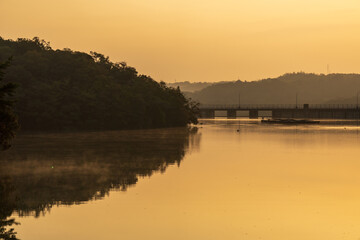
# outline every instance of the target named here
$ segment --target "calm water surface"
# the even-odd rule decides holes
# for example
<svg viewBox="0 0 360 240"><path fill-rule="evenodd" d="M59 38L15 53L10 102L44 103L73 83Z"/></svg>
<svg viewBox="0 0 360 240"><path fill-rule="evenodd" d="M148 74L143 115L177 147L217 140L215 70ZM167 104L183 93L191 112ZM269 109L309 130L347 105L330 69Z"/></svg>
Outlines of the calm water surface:
<svg viewBox="0 0 360 240"><path fill-rule="evenodd" d="M22 225L14 226L18 238L25 240L102 239L154 239L158 240L193 239L267 239L272 240L287 239L327 239L360 239L360 127L349 122L340 124L331 123L309 126L262 125L257 121L204 120L198 129L179 128L158 130L28 135L19 136L12 150L1 155L2 166L0 171L3 184L10 187L2 197L2 218L13 218Z"/></svg>

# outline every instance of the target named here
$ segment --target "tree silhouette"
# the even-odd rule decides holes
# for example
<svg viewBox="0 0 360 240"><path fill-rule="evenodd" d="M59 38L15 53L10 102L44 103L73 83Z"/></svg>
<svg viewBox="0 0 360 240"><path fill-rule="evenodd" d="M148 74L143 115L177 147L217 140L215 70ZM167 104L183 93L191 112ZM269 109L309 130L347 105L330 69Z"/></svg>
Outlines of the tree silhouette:
<svg viewBox="0 0 360 240"><path fill-rule="evenodd" d="M16 238L16 234L17 234L12 226L18 224L14 219L10 219L8 218L12 213L12 211L14 203L13 199L11 199L10 194L13 190L11 183L9 179L9 178L4 177L0 177L0 239L9 240L18 240L17 236Z"/></svg>
<svg viewBox="0 0 360 240"><path fill-rule="evenodd" d="M160 83L148 76L139 74L135 68L128 65L124 62L111 62L108 57L96 52L85 53L68 49L62 50L53 50L47 42L37 38L31 39L5 40L0 38L0 61L4 61L10 56L15 57L6 75L6 82L12 82L18 85L15 96L16 100L16 106L15 111L18 116L22 130L36 131L53 130L57 131L66 130L104 130L137 129L184 126L190 123L196 123L197 108L195 104L184 96L180 91Z"/></svg>
<svg viewBox="0 0 360 240"><path fill-rule="evenodd" d="M4 74L4 70L9 66L11 59L10 59L4 63L0 63L0 146L3 150L7 149L11 146L10 143L11 139L13 138L18 127L17 117L15 115L13 111L13 101L11 98L15 90L16 86L15 84L11 83L2 84Z"/></svg>

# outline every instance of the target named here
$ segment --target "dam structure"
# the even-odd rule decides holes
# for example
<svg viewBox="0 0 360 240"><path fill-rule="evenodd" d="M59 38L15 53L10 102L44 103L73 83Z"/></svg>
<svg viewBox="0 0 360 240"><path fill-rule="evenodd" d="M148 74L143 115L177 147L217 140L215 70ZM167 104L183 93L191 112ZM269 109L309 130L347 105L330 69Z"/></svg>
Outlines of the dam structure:
<svg viewBox="0 0 360 240"><path fill-rule="evenodd" d="M306 119L360 119L360 107L356 104L305 104L301 105L291 104L259 104L227 105L209 105L201 104L199 107L200 110L199 115L200 118L206 118L225 117L229 119L234 119L240 117L247 117L251 119L264 118L283 118Z"/></svg>

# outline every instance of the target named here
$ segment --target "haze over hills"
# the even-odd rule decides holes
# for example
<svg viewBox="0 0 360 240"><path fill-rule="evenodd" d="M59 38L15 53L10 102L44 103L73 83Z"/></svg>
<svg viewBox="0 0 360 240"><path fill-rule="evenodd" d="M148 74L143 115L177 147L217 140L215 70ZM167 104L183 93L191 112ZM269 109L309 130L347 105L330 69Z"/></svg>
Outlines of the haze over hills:
<svg viewBox="0 0 360 240"><path fill-rule="evenodd" d="M357 94L360 90L360 74L317 74L298 72L300 73L291 73L285 74L276 78L271 78L250 82L239 81L233 82L225 82L209 86L199 91L191 93L186 93L188 97L200 102L202 104L239 104L239 94L241 104L296 104L296 93L298 96L298 104L308 103L311 104L333 103L346 104L356 104L356 98Z"/></svg>
<svg viewBox="0 0 360 240"><path fill-rule="evenodd" d="M176 88L179 87L181 91L186 92L192 92L199 91L209 86L211 86L215 84L227 83L229 82L221 82L193 82L185 81L183 82L168 83L166 84L170 87Z"/></svg>

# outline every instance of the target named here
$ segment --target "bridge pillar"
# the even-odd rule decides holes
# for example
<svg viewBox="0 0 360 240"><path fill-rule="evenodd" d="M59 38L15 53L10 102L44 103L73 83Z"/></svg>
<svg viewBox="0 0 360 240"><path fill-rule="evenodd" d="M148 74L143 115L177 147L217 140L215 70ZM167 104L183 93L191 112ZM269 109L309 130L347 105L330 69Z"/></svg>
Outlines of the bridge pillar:
<svg viewBox="0 0 360 240"><path fill-rule="evenodd" d="M257 119L258 117L258 110L250 110L249 113L249 118L252 119Z"/></svg>
<svg viewBox="0 0 360 240"><path fill-rule="evenodd" d="M278 109L274 109L272 112L272 118L281 118L282 117L281 112L282 111Z"/></svg>
<svg viewBox="0 0 360 240"><path fill-rule="evenodd" d="M227 110L227 118L230 119L236 119L237 115L236 114L236 109L231 109Z"/></svg>
<svg viewBox="0 0 360 240"><path fill-rule="evenodd" d="M200 118L215 118L215 110L205 109L207 110L200 110Z"/></svg>
<svg viewBox="0 0 360 240"><path fill-rule="evenodd" d="M306 118L306 114L305 116L306 110L302 109L297 109L293 111L292 118Z"/></svg>

